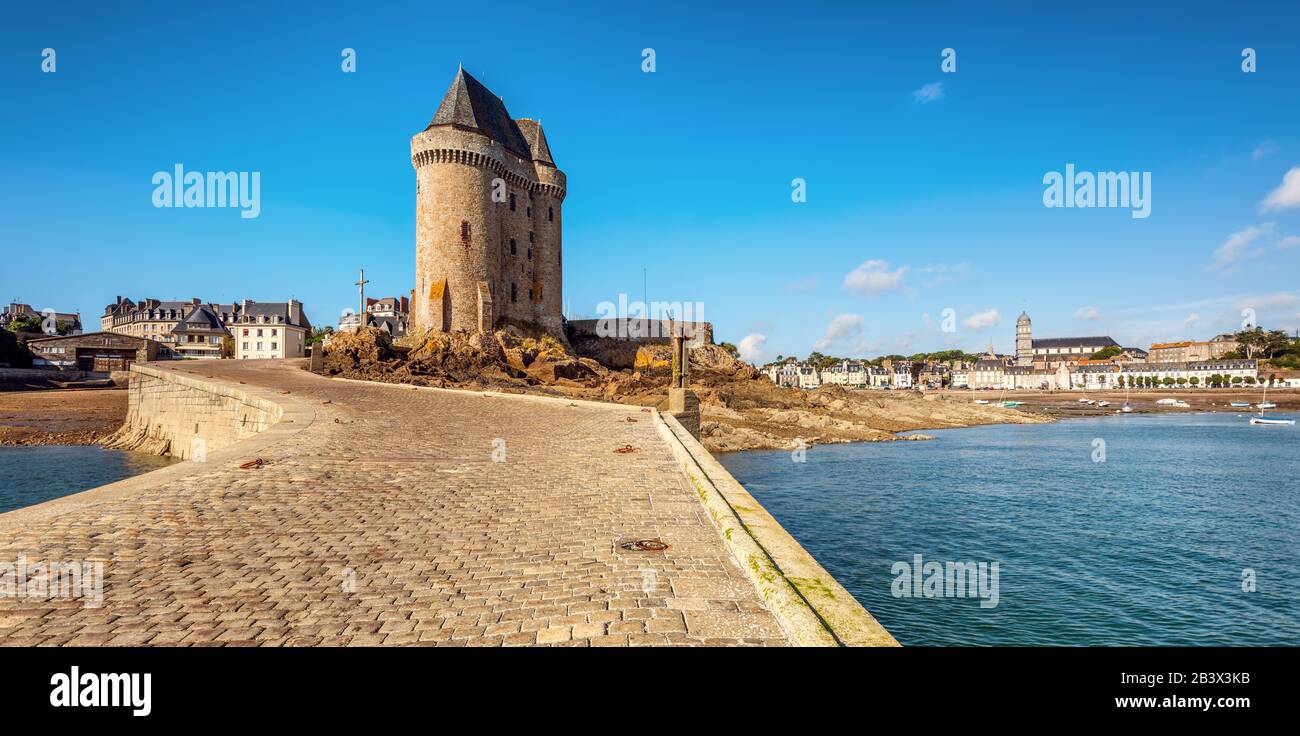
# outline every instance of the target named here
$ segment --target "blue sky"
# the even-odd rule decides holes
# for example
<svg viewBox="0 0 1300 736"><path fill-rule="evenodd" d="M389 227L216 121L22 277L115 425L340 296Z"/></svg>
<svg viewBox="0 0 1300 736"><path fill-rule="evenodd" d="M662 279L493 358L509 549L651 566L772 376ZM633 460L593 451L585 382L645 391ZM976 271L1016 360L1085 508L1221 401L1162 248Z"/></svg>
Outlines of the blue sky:
<svg viewBox="0 0 1300 736"><path fill-rule="evenodd" d="M513 116L540 118L570 188L565 206L565 300L574 315L594 315L601 301L640 297L645 267L651 300L702 302L719 340L742 342L754 360L813 350L851 355L960 348L1012 350L1015 316L1028 309L1038 336L1110 334L1126 345L1211 336L1239 325L1241 307L1254 307L1263 326L1300 329L1300 170L1300 94L1300 11L1294 3L1181 3L1176 10L1131 3L973 5L969 3L461 3L44 3L13 5L0 32L0 249L0 299L81 312L90 326L115 295L214 300L301 298L318 325L354 305L356 270L365 267L372 295L407 293L414 281L414 183L408 140L428 123L459 62L504 99ZM151 176L178 163L192 171L261 171L261 214L245 220L233 209L153 208ZM1151 216L1135 220L1127 209L1050 209L1043 206L1043 176L1071 162L1080 170L1151 172ZM356 74L339 69L345 46L357 51ZM957 72L940 71L943 48L957 50ZM57 72L41 72L43 48L56 49ZM1255 48L1258 71L1243 74L1241 53ZM656 72L642 73L642 48L655 49ZM794 178L806 180L807 202L791 201ZM955 332L941 331L944 309L954 310Z"/></svg>

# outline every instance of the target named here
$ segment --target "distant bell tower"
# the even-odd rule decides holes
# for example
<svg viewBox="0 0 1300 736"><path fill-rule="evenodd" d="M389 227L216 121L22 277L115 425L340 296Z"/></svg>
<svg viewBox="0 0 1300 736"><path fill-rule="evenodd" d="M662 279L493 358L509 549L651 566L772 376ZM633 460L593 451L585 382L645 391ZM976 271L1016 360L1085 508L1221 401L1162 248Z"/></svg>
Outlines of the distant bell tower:
<svg viewBox="0 0 1300 736"><path fill-rule="evenodd" d="M1030 318L1023 310L1016 323L1016 365L1025 366L1032 365L1033 357L1032 324Z"/></svg>

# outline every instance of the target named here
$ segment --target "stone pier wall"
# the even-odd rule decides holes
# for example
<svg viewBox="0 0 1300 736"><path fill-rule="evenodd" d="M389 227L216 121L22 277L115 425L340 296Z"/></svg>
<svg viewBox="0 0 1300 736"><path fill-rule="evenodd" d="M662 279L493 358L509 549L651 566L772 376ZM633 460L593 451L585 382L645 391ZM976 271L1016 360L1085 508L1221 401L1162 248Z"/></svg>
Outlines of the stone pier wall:
<svg viewBox="0 0 1300 736"><path fill-rule="evenodd" d="M184 459L203 460L205 455L267 430L282 418L283 410L276 403L231 386L201 380L168 371L137 364L132 367L129 385L129 401L127 418L122 428L103 442L106 447L144 451Z"/></svg>

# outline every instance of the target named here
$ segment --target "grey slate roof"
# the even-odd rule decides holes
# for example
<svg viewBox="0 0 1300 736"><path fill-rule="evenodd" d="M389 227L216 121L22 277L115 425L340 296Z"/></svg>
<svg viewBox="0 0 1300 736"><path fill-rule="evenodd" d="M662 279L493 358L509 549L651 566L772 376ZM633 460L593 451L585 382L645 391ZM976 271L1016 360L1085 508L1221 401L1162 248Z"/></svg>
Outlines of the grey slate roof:
<svg viewBox="0 0 1300 736"><path fill-rule="evenodd" d="M517 121L531 152L531 158L536 161L554 165L545 135L539 122L525 118Z"/></svg>
<svg viewBox="0 0 1300 736"><path fill-rule="evenodd" d="M1053 348L1087 346L1089 347L1098 345L1105 346L1120 346L1117 342L1107 336L1087 336L1085 337L1070 337L1035 339L1032 342L1034 348Z"/></svg>
<svg viewBox="0 0 1300 736"><path fill-rule="evenodd" d="M178 323L171 331L174 334L197 333L208 334L214 332L225 332L225 327L209 305L199 305L193 309L189 315Z"/></svg>
<svg viewBox="0 0 1300 736"><path fill-rule="evenodd" d="M453 125L477 130L525 159L544 161L553 164L549 150L539 124L529 121L536 130L530 141L539 150L535 155L529 139L508 112L503 101L462 68L458 72L450 87L447 91L428 127L443 125Z"/></svg>

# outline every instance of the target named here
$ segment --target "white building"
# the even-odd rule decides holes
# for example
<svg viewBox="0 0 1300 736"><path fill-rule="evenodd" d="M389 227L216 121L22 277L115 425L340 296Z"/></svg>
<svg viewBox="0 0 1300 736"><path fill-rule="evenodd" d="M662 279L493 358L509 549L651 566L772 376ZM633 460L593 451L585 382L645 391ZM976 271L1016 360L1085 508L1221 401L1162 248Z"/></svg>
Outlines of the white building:
<svg viewBox="0 0 1300 736"><path fill-rule="evenodd" d="M1253 382L1258 380L1258 364L1256 360L1235 359L1186 362L1142 363L1129 363L1120 365L1113 381L1102 387L1116 387L1120 376L1125 377L1125 384L1136 378L1140 387L1147 378L1154 379L1157 387L1165 387L1166 377L1174 382L1171 387L1205 387L1209 385L1211 376L1217 375L1225 378L1229 385L1241 385L1248 378ZM1241 380L1233 384L1233 378Z"/></svg>
<svg viewBox="0 0 1300 736"><path fill-rule="evenodd" d="M864 366L861 362L851 361L842 361L841 363L830 367L821 372L821 381L828 385L839 385L851 388L861 388L867 386L867 374Z"/></svg>
<svg viewBox="0 0 1300 736"><path fill-rule="evenodd" d="M877 389L883 389L890 386L890 372L881 366L868 366L866 373L866 377L870 388Z"/></svg>
<svg viewBox="0 0 1300 736"><path fill-rule="evenodd" d="M953 370L951 374L951 379L950 388L969 388L969 371L964 369L959 370Z"/></svg>
<svg viewBox="0 0 1300 736"><path fill-rule="evenodd" d="M819 373L815 367L810 365L802 364L797 367L799 389L811 390L820 387L821 383Z"/></svg>
<svg viewBox="0 0 1300 736"><path fill-rule="evenodd" d="M244 300L237 318L228 326L235 342L235 356L240 359L281 358L296 358L305 356L306 339L312 334L312 327L303 310L301 302L292 299L287 302L269 302L261 303L250 300Z"/></svg>
<svg viewBox="0 0 1300 736"><path fill-rule="evenodd" d="M892 366L891 383L894 389L910 389L913 385L913 378L910 365L906 363L899 363Z"/></svg>

